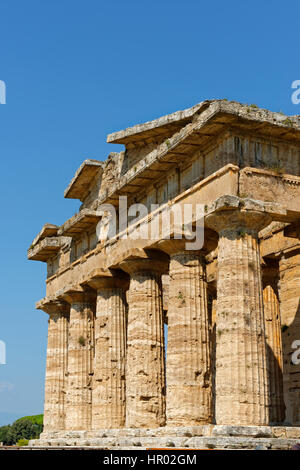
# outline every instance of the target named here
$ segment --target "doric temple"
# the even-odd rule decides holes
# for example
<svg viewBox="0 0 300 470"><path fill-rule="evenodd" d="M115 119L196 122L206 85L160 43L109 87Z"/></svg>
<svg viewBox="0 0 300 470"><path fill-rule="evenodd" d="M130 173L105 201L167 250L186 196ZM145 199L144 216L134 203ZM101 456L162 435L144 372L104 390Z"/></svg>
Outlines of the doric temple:
<svg viewBox="0 0 300 470"><path fill-rule="evenodd" d="M111 152L105 161L89 159L82 163L63 195L81 201L80 211L61 226L46 223L28 250L28 259L47 262L46 296L35 306L49 315L43 434L31 445L44 446L154 447L249 448L290 448L300 435L300 116L290 116L227 100L214 100L108 135L107 142L125 145L120 153ZM168 236L161 226L174 206L182 208L203 207L201 218L193 208L189 221L190 228L201 226L203 241L200 248L188 249L188 235L179 236L178 221L171 217ZM127 223L123 224L125 199L128 209L138 203L147 209L143 217L133 217L129 210ZM140 235L153 223L157 226L155 237ZM114 212L117 220L115 232L111 231Z"/></svg>

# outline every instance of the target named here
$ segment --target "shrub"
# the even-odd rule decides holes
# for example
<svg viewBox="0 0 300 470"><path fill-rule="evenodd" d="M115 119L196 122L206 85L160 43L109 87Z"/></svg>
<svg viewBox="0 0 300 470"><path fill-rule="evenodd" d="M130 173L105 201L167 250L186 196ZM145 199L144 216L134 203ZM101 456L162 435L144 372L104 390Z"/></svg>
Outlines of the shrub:
<svg viewBox="0 0 300 470"><path fill-rule="evenodd" d="M17 443L18 446L27 446L29 442L29 440L27 439L19 439Z"/></svg>

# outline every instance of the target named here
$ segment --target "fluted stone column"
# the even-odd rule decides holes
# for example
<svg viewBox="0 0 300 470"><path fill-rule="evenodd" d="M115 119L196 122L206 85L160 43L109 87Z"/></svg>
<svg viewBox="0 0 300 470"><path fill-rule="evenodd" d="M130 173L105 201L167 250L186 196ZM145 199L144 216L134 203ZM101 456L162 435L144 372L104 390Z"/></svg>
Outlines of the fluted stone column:
<svg viewBox="0 0 300 470"><path fill-rule="evenodd" d="M271 269L264 267L263 272L263 296L266 334L267 348L267 354L269 373L270 407L270 423L280 423L284 420L285 414L285 407L283 397L283 367L282 350L281 331L280 310L277 290L276 273Z"/></svg>
<svg viewBox="0 0 300 470"><path fill-rule="evenodd" d="M126 355L126 301L125 292L128 287L129 282L122 272L117 272L113 273L107 270L96 269L91 275L91 279L87 282L90 286L97 290L97 301L95 323L95 346L94 369L92 397L92 429L117 428L124 427L125 423L126 403L126 399L125 395L126 389L125 373Z"/></svg>
<svg viewBox="0 0 300 470"><path fill-rule="evenodd" d="M189 426L212 422L212 388L209 323L208 316L206 271L204 254L193 251L185 251L185 240L164 240L157 245L170 255L170 264L169 273L170 277L168 315L168 343L166 367L167 394L166 403L167 426Z"/></svg>
<svg viewBox="0 0 300 470"><path fill-rule="evenodd" d="M213 413L213 419L215 422L215 399L216 401L215 392L215 388L216 366L216 315L217 309L216 286L209 285L208 305L209 318L210 330L210 351L212 375L212 397L213 405L212 403Z"/></svg>
<svg viewBox="0 0 300 470"><path fill-rule="evenodd" d="M92 384L93 366L94 344L94 324L95 298L91 293L73 291L64 295L65 300L70 304L69 339L68 344L68 377L66 393L66 430L87 430L91 429L92 408Z"/></svg>
<svg viewBox="0 0 300 470"><path fill-rule="evenodd" d="M216 212L207 217L207 224L219 233L218 254L217 311L216 380L216 424L251 425L265 425L269 423L269 403L268 374L266 352L265 329L261 272L258 233L262 228L270 223L271 217L260 211L235 209Z"/></svg>
<svg viewBox="0 0 300 470"><path fill-rule="evenodd" d="M286 407L286 412L285 421L294 426L300 426L300 364L295 362L292 357L296 350L293 345L293 343L300 340L300 247L298 243L292 250L283 251L282 255L279 261L280 281L280 306L282 326L283 363L283 373L284 399Z"/></svg>
<svg viewBox="0 0 300 470"><path fill-rule="evenodd" d="M168 262L163 252L156 256L149 258L145 253L142 257L133 256L120 263L120 267L131 275L128 299L127 361L126 368L126 427L148 427L153 428L165 425L165 380L164 335L163 320L161 274L166 270Z"/></svg>
<svg viewBox="0 0 300 470"><path fill-rule="evenodd" d="M66 303L55 301L57 302L50 302L43 306L43 310L49 314L48 329L47 361L46 366L45 392L44 413L44 432L51 431L65 430L65 393L68 353L68 335L69 307Z"/></svg>

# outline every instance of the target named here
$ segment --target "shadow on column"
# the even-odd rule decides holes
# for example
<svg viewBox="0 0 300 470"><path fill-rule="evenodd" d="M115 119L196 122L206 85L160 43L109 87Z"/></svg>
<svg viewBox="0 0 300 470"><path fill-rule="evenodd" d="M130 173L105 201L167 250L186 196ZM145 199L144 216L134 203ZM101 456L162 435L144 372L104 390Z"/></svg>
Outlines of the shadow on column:
<svg viewBox="0 0 300 470"><path fill-rule="evenodd" d="M216 414L215 409L216 395L215 391L216 361L216 306L217 296L216 285L212 283L208 285L208 317L210 328L210 335L211 359L212 381L212 423L216 425L216 420L215 418Z"/></svg>
<svg viewBox="0 0 300 470"><path fill-rule="evenodd" d="M285 420L286 424L294 426L300 426L300 363L298 363L300 356L300 346L295 344L295 341L300 341L300 301L299 299L296 312L293 320L288 326L283 322L282 329L283 357L284 396L284 400L286 405L286 413ZM300 287L299 289L299 295L300 293Z"/></svg>
<svg viewBox="0 0 300 470"><path fill-rule="evenodd" d="M280 305L278 291L279 271L278 262L270 259L264 259L262 267L263 293L264 312L265 322L266 347L268 370L268 385L270 396L270 424L279 424L283 422L285 417L285 406L283 396L283 360L281 330Z"/></svg>

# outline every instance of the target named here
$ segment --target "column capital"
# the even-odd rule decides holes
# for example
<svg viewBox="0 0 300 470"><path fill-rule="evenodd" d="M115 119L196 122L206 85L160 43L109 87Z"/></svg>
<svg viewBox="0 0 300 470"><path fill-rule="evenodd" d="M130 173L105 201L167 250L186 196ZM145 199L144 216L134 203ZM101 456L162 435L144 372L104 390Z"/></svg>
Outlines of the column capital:
<svg viewBox="0 0 300 470"><path fill-rule="evenodd" d="M60 299L66 302L71 305L71 304L76 303L94 303L96 299L96 293L92 290L87 290L80 286L75 286L73 287L68 287L59 292L59 299Z"/></svg>
<svg viewBox="0 0 300 470"><path fill-rule="evenodd" d="M169 257L164 253L160 251L156 250L145 250L136 248L138 249L133 249L126 253L123 259L119 263L119 267L124 271L131 275L137 273L145 272L160 275L168 272L169 261Z"/></svg>
<svg viewBox="0 0 300 470"><path fill-rule="evenodd" d="M256 235L262 229L271 223L272 220L271 215L265 212L254 210L245 210L238 208L236 209L232 209L217 211L210 214L206 217L206 224L221 235L229 234L232 232L238 234L240 231L240 236L246 233Z"/></svg>
<svg viewBox="0 0 300 470"><path fill-rule="evenodd" d="M56 299L48 299L46 298L36 303L36 309L42 310L43 311L51 316L56 315L64 316L68 316L69 314L69 306L65 301Z"/></svg>
<svg viewBox="0 0 300 470"><path fill-rule="evenodd" d="M86 282L87 285L96 290L105 289L111 289L118 288L122 289L127 290L129 286L129 278L124 271L118 270L113 270L101 268L93 269L89 274L88 279Z"/></svg>
<svg viewBox="0 0 300 470"><path fill-rule="evenodd" d="M191 256L191 257L200 258L205 256L205 253L201 250L186 250L186 244L187 240L183 239L176 239L172 238L170 239L166 239L160 240L157 244L157 248L170 256L180 254L187 254Z"/></svg>

